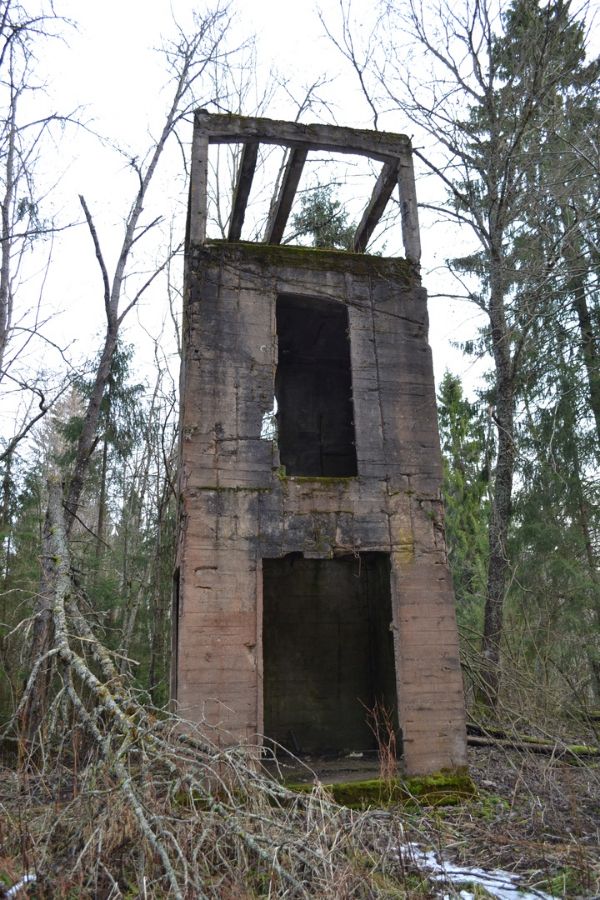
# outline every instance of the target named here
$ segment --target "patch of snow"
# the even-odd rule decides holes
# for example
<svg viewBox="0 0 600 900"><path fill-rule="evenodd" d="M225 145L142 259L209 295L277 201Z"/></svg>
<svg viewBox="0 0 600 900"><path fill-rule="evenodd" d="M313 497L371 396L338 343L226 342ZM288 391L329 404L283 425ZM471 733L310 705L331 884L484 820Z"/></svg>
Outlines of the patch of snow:
<svg viewBox="0 0 600 900"><path fill-rule="evenodd" d="M6 890L3 896L6 898L16 897L21 890L29 883L37 882L36 873L26 873L21 879L10 888Z"/></svg>
<svg viewBox="0 0 600 900"><path fill-rule="evenodd" d="M469 867L459 866L443 860L433 851L424 851L417 845L412 843L400 848L400 854L407 857L419 867L428 871L431 880L435 882L445 882L453 885L476 884L485 889L489 895L499 900L558 900L549 894L535 890L522 890L519 886L520 876L503 870L489 872L478 867ZM462 889L459 894L460 900L474 900L474 894ZM441 900L450 900L450 895L444 893Z"/></svg>

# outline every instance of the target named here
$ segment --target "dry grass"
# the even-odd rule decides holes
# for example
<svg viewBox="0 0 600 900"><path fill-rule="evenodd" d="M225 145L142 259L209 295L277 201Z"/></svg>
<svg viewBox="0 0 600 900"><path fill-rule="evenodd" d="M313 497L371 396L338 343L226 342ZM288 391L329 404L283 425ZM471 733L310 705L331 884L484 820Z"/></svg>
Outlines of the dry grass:
<svg viewBox="0 0 600 900"><path fill-rule="evenodd" d="M26 872L35 872L38 880L31 893L37 897L257 898L262 897L387 898L457 896L456 888L430 883L407 846L413 842L466 866L510 870L521 875L525 884L571 900L600 894L599 829L600 787L597 769L560 763L532 754L479 748L470 752L471 771L480 791L479 797L457 807L376 809L358 813L335 805L318 784L311 795L295 795L259 769L249 748L220 749L199 730L192 738L181 735L180 724L168 716L155 719L152 738L163 743L163 759L148 751L148 734L129 747L127 767L129 790L107 760L98 760L88 742L79 740L77 775L73 770L73 733L49 742L43 771L24 765L0 771L0 875L11 884ZM137 811L131 804L130 790L134 792L154 837L145 834ZM168 872L155 843L163 845L170 868Z"/></svg>
<svg viewBox="0 0 600 900"><path fill-rule="evenodd" d="M370 709L366 707L366 721L375 739L379 764L380 778L385 782L389 782L397 777L398 767L398 758L396 734L392 713L382 703L378 702Z"/></svg>
<svg viewBox="0 0 600 900"><path fill-rule="evenodd" d="M91 742L77 738L78 725L61 743L50 737L43 768L33 769L31 759L12 769L4 769L0 778L1 828L0 872L13 882L26 871L37 874L36 896L57 897L296 897L374 897L406 894L407 872L394 850L401 835L391 813L359 813L337 806L318 785L310 795L296 795L261 770L250 748L219 749L204 730L182 733L180 721L163 715L129 739L126 751L115 734L112 739L115 766L107 755L100 757ZM73 740L78 741L78 772L74 773Z"/></svg>

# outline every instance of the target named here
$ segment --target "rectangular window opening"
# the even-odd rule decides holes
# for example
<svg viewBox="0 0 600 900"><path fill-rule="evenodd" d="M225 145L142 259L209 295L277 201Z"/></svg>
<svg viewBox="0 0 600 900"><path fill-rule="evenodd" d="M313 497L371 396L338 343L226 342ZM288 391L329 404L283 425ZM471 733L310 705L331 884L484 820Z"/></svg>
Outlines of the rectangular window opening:
<svg viewBox="0 0 600 900"><path fill-rule="evenodd" d="M400 750L393 637L389 554L368 552L359 555L322 559L306 559L297 553L274 559L263 559L263 614L264 736L297 754L329 755L352 752L375 753L378 749L373 730L372 712L376 707L387 712Z"/></svg>
<svg viewBox="0 0 600 900"><path fill-rule="evenodd" d="M277 411L277 439L281 464L289 476L328 477L349 477L357 475L357 465L353 411L348 311L345 305L334 301L305 297L282 295L277 301L278 362L275 383Z"/></svg>

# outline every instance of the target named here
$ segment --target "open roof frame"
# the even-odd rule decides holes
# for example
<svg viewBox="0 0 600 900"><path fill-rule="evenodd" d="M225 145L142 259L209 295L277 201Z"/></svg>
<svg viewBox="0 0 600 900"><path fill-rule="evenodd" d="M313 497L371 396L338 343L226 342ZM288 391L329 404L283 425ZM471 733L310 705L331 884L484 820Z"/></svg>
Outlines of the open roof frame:
<svg viewBox="0 0 600 900"><path fill-rule="evenodd" d="M353 251L363 254L397 183L399 189L403 243L406 258L418 266L420 259L420 238L411 141L406 135L320 124L307 124L233 115L211 114L201 108L195 112L190 192L189 241L202 244L206 239L207 204L208 150L209 144L240 143L243 148L233 199L228 235L229 242L240 241L249 196L257 163L259 145L263 143L283 146L289 150L285 169L278 192L273 198L263 240L267 244L281 244L308 152L319 151L358 155L381 161L383 165L355 233Z"/></svg>

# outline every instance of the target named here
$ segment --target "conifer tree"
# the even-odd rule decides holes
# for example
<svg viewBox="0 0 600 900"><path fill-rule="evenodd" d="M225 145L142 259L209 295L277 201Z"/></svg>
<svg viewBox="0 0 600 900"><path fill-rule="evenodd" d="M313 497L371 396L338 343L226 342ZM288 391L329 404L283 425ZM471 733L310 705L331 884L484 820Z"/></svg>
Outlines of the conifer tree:
<svg viewBox="0 0 600 900"><path fill-rule="evenodd" d="M444 468L444 493L446 536L450 562L457 602L459 622L481 626L486 581L489 503L489 479L492 450L490 431L477 405L469 402L464 396L460 380L447 371L442 380L438 395L438 412Z"/></svg>

